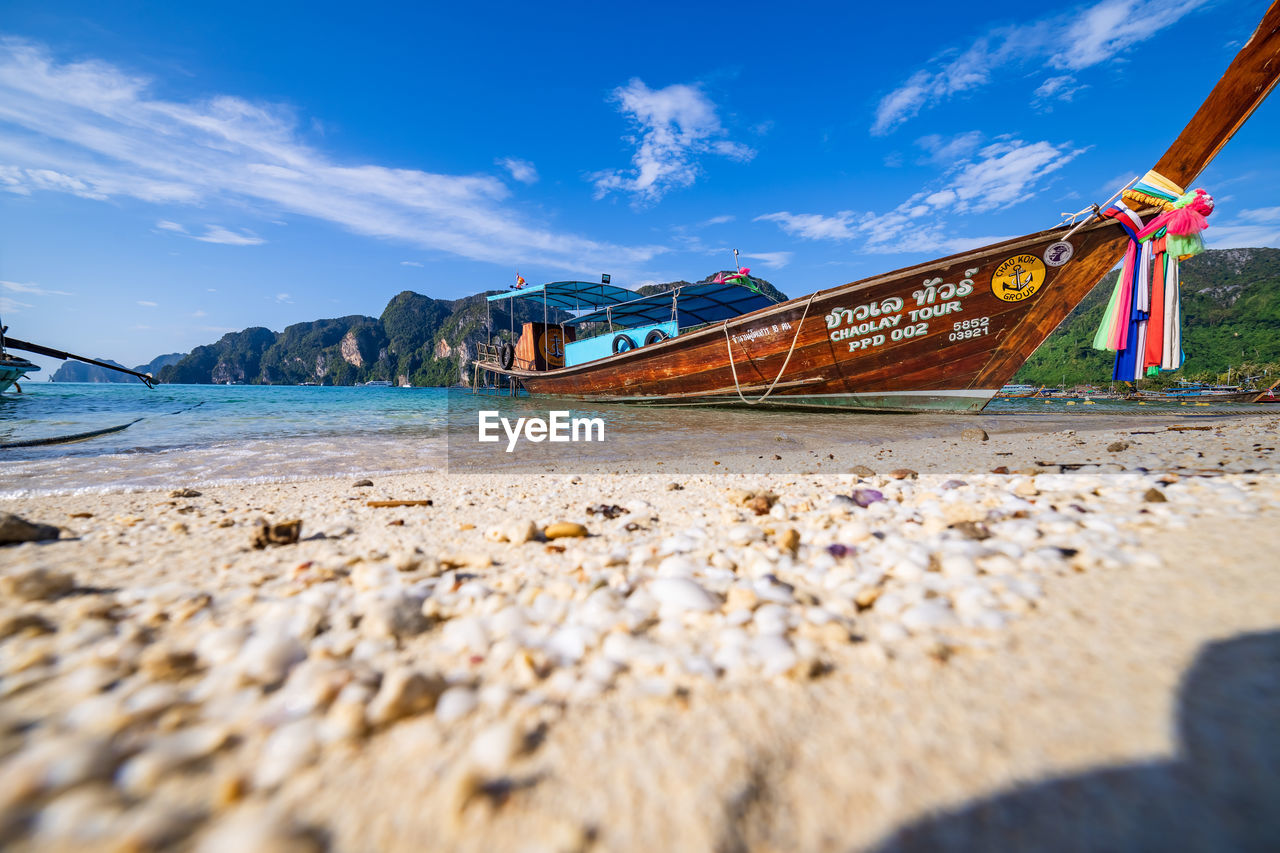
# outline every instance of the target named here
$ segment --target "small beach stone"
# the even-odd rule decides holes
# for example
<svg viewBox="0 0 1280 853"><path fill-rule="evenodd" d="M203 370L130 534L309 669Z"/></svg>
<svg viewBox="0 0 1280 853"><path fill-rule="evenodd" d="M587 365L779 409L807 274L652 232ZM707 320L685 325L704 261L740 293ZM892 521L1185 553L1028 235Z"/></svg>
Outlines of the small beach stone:
<svg viewBox="0 0 1280 853"><path fill-rule="evenodd" d="M191 498L200 497L202 493L196 490L189 488L183 488L179 489L175 489L169 493L169 497L174 498Z"/></svg>
<svg viewBox="0 0 1280 853"><path fill-rule="evenodd" d="M57 629L55 624L40 614L30 613L13 613L0 618L0 640L15 636L36 636L54 633Z"/></svg>
<svg viewBox="0 0 1280 853"><path fill-rule="evenodd" d="M880 491L875 489L855 489L849 497L852 502L857 506L861 508L865 508L875 503L881 502L885 500L884 494Z"/></svg>
<svg viewBox="0 0 1280 853"><path fill-rule="evenodd" d="M352 488L359 488L372 487L374 484L372 480L368 479L361 479L352 484Z"/></svg>
<svg viewBox="0 0 1280 853"><path fill-rule="evenodd" d="M477 693L472 688L461 686L455 686L446 690L440 695L435 707L435 715L437 720L442 723L450 723L468 715L475 709L478 703Z"/></svg>
<svg viewBox="0 0 1280 853"><path fill-rule="evenodd" d="M561 538L576 538L585 537L589 534L587 528L581 524L570 522L559 522L548 525L543 533L544 537L549 540Z"/></svg>
<svg viewBox="0 0 1280 853"><path fill-rule="evenodd" d="M1128 449L1131 445L1128 441L1117 441L1109 444L1106 448L1107 452L1116 453L1121 452Z"/></svg>
<svg viewBox="0 0 1280 853"><path fill-rule="evenodd" d="M890 477L897 480L910 479L917 479L919 475L916 471L906 468L900 468L890 472Z"/></svg>
<svg viewBox="0 0 1280 853"><path fill-rule="evenodd" d="M198 839L195 849L196 853L245 853L250 850L259 853L321 853L327 848L320 833L308 827L297 824L268 807L255 804L242 806L230 815L220 817Z"/></svg>
<svg viewBox="0 0 1280 853"><path fill-rule="evenodd" d="M708 611L717 609L718 603L714 597L693 580L682 578L660 578L651 581L648 587L650 594L661 604L677 610Z"/></svg>
<svg viewBox="0 0 1280 853"><path fill-rule="evenodd" d="M250 682L271 686L283 681L291 667L306 658L306 648L281 626L272 626L250 637L236 657L234 665L241 677Z"/></svg>
<svg viewBox="0 0 1280 853"><path fill-rule="evenodd" d="M422 612L422 601L407 592L398 590L388 590L366 597L361 610L362 616L360 626L362 633L376 638L383 637L398 639L414 636L430 628L430 621Z"/></svg>
<svg viewBox="0 0 1280 853"><path fill-rule="evenodd" d="M183 678L199 670L199 659L194 652L161 644L155 644L144 649L139 659L139 669L151 678L158 680L175 680Z"/></svg>
<svg viewBox="0 0 1280 853"><path fill-rule="evenodd" d="M1167 497L1158 489L1153 487L1148 489L1143 496L1144 502L1159 503L1167 502Z"/></svg>
<svg viewBox="0 0 1280 853"><path fill-rule="evenodd" d="M383 726L409 716L431 710L445 691L446 685L440 677L427 675L405 667L397 667L384 674L380 688L367 709L367 719L370 725Z"/></svg>
<svg viewBox="0 0 1280 853"><path fill-rule="evenodd" d="M876 472L872 469L864 465L855 465L849 469L848 473L855 475L861 478L868 478L876 476Z"/></svg>
<svg viewBox="0 0 1280 853"><path fill-rule="evenodd" d="M30 522L16 515L6 512L0 512L0 545L4 545L32 541L44 541L58 539L61 530L56 526Z"/></svg>
<svg viewBox="0 0 1280 853"><path fill-rule="evenodd" d="M263 549L269 546L287 545L297 543L301 534L302 520L293 520L276 523L271 523L264 519L257 522L251 542L252 546L256 549Z"/></svg>
<svg viewBox="0 0 1280 853"><path fill-rule="evenodd" d="M505 771L520 751L521 738L517 727L510 722L504 721L490 726L479 733L471 743L468 752L469 759L476 768L492 776L499 775Z"/></svg>
<svg viewBox="0 0 1280 853"><path fill-rule="evenodd" d="M976 427L971 427L963 430L961 434L961 438L967 441L984 442L988 440L989 436L984 429Z"/></svg>
<svg viewBox="0 0 1280 853"><path fill-rule="evenodd" d="M48 600L63 595L75 587L74 577L67 573L55 571L40 567L0 578L0 594L28 601Z"/></svg>

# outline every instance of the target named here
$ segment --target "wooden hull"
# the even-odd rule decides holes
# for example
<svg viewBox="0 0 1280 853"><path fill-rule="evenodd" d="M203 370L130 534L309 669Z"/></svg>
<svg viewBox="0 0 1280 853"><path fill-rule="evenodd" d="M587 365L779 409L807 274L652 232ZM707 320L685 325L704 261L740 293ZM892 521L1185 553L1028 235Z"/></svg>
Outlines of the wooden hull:
<svg viewBox="0 0 1280 853"><path fill-rule="evenodd" d="M1072 258L1058 268L1043 262L1048 250L1068 229L1059 228L797 298L657 344L577 366L542 372L509 370L531 395L601 402L656 403L666 405L747 405L889 411L979 411L1012 378L1013 374L1123 254L1127 237L1120 227L1110 222L1094 222L1071 235ZM1010 272L1015 266L1033 280L1020 290Z"/></svg>

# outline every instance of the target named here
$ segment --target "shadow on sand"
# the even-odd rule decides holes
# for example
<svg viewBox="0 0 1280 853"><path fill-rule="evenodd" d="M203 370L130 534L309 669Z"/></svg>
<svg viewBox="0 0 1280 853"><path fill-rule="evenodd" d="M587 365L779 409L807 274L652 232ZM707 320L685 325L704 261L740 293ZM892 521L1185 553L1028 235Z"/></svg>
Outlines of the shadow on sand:
<svg viewBox="0 0 1280 853"><path fill-rule="evenodd" d="M999 794L954 811L933 815L902 828L874 849L881 851L927 850L1146 851L1276 851L1280 850L1280 631L1241 636L1204 647L1181 682L1177 714L1178 754L1175 760L1126 765L1070 776Z"/></svg>

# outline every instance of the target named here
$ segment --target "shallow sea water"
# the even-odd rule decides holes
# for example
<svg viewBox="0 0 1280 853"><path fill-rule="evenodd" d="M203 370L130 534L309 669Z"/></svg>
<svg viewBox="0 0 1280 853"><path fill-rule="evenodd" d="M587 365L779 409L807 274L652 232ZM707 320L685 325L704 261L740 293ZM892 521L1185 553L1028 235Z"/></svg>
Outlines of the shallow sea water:
<svg viewBox="0 0 1280 853"><path fill-rule="evenodd" d="M888 444L901 439L951 435L968 426L1031 432L1123 425L1151 415L1191 417L1272 410L1262 406L1144 407L1109 401L1071 406L1064 401L998 400L979 415L883 414L577 404L543 399L478 396L459 389L172 385L150 389L134 384L29 383L23 395L0 394L0 445L69 435L131 423L121 431L76 442L0 449L0 496L10 498L38 494L332 477L441 470L453 472L520 471L573 473L577 464L658 463L698 462L726 454L766 454ZM605 424L605 443L521 445L519 452L505 453L506 440L483 444L476 442L478 411L495 410L513 424L518 417L546 417L548 409L567 409L572 417L600 418Z"/></svg>

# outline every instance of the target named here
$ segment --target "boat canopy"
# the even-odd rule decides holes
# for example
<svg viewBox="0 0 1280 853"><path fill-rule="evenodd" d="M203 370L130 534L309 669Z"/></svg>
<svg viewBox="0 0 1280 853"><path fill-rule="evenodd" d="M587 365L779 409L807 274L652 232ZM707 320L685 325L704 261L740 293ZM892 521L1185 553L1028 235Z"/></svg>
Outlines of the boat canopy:
<svg viewBox="0 0 1280 853"><path fill-rule="evenodd" d="M747 287L729 283L708 283L685 286L611 306L566 321L566 325L588 322L608 322L628 328L674 320L683 328L710 323L738 316L774 304L768 297Z"/></svg>
<svg viewBox="0 0 1280 853"><path fill-rule="evenodd" d="M618 286L596 282L570 281L559 281L526 287L488 296L489 302L518 298L535 298L539 301L545 300L547 306L567 310L595 309L627 302L636 298L636 292Z"/></svg>

